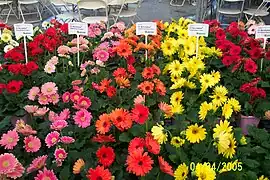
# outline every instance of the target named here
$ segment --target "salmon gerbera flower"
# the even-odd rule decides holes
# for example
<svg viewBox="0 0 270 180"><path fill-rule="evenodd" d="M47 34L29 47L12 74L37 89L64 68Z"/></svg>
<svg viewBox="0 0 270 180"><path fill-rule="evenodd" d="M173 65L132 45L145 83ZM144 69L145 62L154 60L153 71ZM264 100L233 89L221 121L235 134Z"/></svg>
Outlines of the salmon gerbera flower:
<svg viewBox="0 0 270 180"><path fill-rule="evenodd" d="M127 43L123 41L120 42L120 43L115 49L118 55L122 57L127 57L131 55L132 53L132 51L131 46Z"/></svg>
<svg viewBox="0 0 270 180"><path fill-rule="evenodd" d="M149 81L145 81L143 82L138 85L138 89L142 91L143 94L149 95L153 93L154 85L155 84Z"/></svg>
<svg viewBox="0 0 270 180"><path fill-rule="evenodd" d="M161 171L172 176L174 176L173 169L172 171L172 166L168 165L170 164L164 160L163 157L159 156L158 155L158 160L160 169Z"/></svg>
<svg viewBox="0 0 270 180"><path fill-rule="evenodd" d="M146 79L152 79L153 78L155 74L154 73L153 68L149 67L148 67L144 68L144 69L142 73L143 78Z"/></svg>
<svg viewBox="0 0 270 180"><path fill-rule="evenodd" d="M110 117L113 123L116 127L118 129L121 131L127 130L127 129L131 128L132 124L132 120L130 115L128 111L125 109L119 108L121 109L116 109L111 112Z"/></svg>
<svg viewBox="0 0 270 180"><path fill-rule="evenodd" d="M104 113L105 114L100 115L98 120L97 120L95 125L96 127L97 132L101 134L105 134L105 133L109 132L111 125L110 116L108 114Z"/></svg>

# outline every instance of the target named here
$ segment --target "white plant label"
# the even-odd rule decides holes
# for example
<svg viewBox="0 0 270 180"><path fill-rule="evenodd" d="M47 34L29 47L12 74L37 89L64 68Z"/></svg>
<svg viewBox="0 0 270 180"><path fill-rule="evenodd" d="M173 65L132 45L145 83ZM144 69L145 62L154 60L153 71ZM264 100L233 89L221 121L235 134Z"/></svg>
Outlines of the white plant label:
<svg viewBox="0 0 270 180"><path fill-rule="evenodd" d="M83 35L86 36L88 35L88 25L87 23L75 22L70 22L68 25L68 30L69 34Z"/></svg>
<svg viewBox="0 0 270 180"><path fill-rule="evenodd" d="M157 24L154 22L137 22L136 25L136 35L146 35L144 36L152 35L156 35L157 33Z"/></svg>
<svg viewBox="0 0 270 180"><path fill-rule="evenodd" d="M188 35L191 36L203 36L207 37L209 33L209 25L207 24L203 24L197 23L199 24L189 24L188 27Z"/></svg>
<svg viewBox="0 0 270 180"><path fill-rule="evenodd" d="M256 39L259 38L270 38L270 25L266 25L262 26L258 26L256 29L255 37Z"/></svg>
<svg viewBox="0 0 270 180"><path fill-rule="evenodd" d="M33 26L32 24L26 24L23 23L19 24L14 24L15 35L16 37L25 36L32 36L34 35Z"/></svg>

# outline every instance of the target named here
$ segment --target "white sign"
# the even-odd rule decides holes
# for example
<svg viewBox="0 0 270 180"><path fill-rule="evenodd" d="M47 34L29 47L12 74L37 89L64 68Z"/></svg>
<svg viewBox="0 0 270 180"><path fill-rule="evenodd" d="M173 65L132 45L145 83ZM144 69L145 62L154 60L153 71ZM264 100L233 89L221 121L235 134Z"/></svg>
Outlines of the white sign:
<svg viewBox="0 0 270 180"><path fill-rule="evenodd" d="M207 24L203 24L197 23L199 24L189 24L188 27L188 35L191 36L203 36L207 37L209 32L209 25Z"/></svg>
<svg viewBox="0 0 270 180"><path fill-rule="evenodd" d="M27 24L21 23L23 24L14 24L15 35L16 37L23 36L33 36L34 34L33 29L33 25L31 24Z"/></svg>
<svg viewBox="0 0 270 180"><path fill-rule="evenodd" d="M137 22L136 25L136 35L156 35L157 33L157 24L154 22Z"/></svg>
<svg viewBox="0 0 270 180"><path fill-rule="evenodd" d="M88 34L88 25L87 23L75 22L70 22L68 25L68 30L69 34L83 35L87 36Z"/></svg>
<svg viewBox="0 0 270 180"><path fill-rule="evenodd" d="M255 39L256 38L270 38L270 25L265 25L263 26L258 26L256 29Z"/></svg>

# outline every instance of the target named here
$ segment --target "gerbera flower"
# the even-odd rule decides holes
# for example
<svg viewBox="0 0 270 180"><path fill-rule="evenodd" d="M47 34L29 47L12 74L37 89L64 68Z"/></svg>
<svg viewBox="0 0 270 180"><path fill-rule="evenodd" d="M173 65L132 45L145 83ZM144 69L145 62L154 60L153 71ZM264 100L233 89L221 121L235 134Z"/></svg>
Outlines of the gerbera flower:
<svg viewBox="0 0 270 180"><path fill-rule="evenodd" d="M65 92L62 96L62 100L64 103L68 103L70 99L70 93L69 92Z"/></svg>
<svg viewBox="0 0 270 180"><path fill-rule="evenodd" d="M24 138L24 145L25 143L24 147L27 153L28 152L36 152L40 149L41 145L41 142L39 138L35 136L30 135L30 136Z"/></svg>
<svg viewBox="0 0 270 180"><path fill-rule="evenodd" d="M17 132L15 131L17 130L12 130L8 131L7 133L5 133L1 136L0 143L1 146L4 146L5 149L13 149L17 144L19 140L19 136Z"/></svg>
<svg viewBox="0 0 270 180"><path fill-rule="evenodd" d="M68 126L68 125L67 121L63 120L56 120L58 121L54 121L50 126L50 127L52 130L56 130L60 131L64 128Z"/></svg>
<svg viewBox="0 0 270 180"><path fill-rule="evenodd" d="M149 81L145 81L143 82L138 85L138 89L142 91L143 94L145 94L149 95L153 93L154 87L154 83L153 83Z"/></svg>
<svg viewBox="0 0 270 180"><path fill-rule="evenodd" d="M79 174L84 166L85 166L85 163L83 159L79 159L74 163L73 168L73 174Z"/></svg>
<svg viewBox="0 0 270 180"><path fill-rule="evenodd" d="M216 86L214 90L214 92L212 96L209 97L213 98L212 102L214 103L212 104L218 107L222 106L226 101L227 100L227 96L226 96L228 92L227 88L223 86Z"/></svg>
<svg viewBox="0 0 270 180"><path fill-rule="evenodd" d="M14 171L16 166L18 162L18 161L14 155L10 153L5 153L0 155L0 174L4 174L9 173Z"/></svg>
<svg viewBox="0 0 270 180"><path fill-rule="evenodd" d="M110 85L110 84L112 80L110 78L109 80L105 78L106 79L104 79L100 82L99 91L101 93L105 92Z"/></svg>
<svg viewBox="0 0 270 180"><path fill-rule="evenodd" d="M174 92L171 96L170 101L172 105L177 105L181 104L181 102L184 97L184 95L182 91L177 91L179 92Z"/></svg>
<svg viewBox="0 0 270 180"><path fill-rule="evenodd" d="M71 101L75 103L76 102L78 101L81 96L81 93L77 91L76 91L72 93L71 92L70 97Z"/></svg>
<svg viewBox="0 0 270 180"><path fill-rule="evenodd" d="M226 117L225 118L225 119L229 119L231 116L233 112L232 106L229 104L228 103L224 104L224 106L222 108L222 116Z"/></svg>
<svg viewBox="0 0 270 180"><path fill-rule="evenodd" d="M90 126L91 121L92 117L91 113L84 109L80 109L82 110L77 111L73 117L76 125L77 125L82 128L86 128L86 127Z"/></svg>
<svg viewBox="0 0 270 180"><path fill-rule="evenodd" d="M142 73L143 78L146 79L150 79L154 78L154 74L155 76L153 69L151 67L148 67L144 68L144 69Z"/></svg>
<svg viewBox="0 0 270 180"><path fill-rule="evenodd" d="M149 108L141 104L137 104L132 110L131 112L133 113L131 115L133 120L139 124L141 124L141 125L145 123L145 122L148 118L149 114Z"/></svg>
<svg viewBox="0 0 270 180"><path fill-rule="evenodd" d="M34 101L36 97L39 93L40 91L39 87L32 87L29 91L28 95L28 99L32 101Z"/></svg>
<svg viewBox="0 0 270 180"><path fill-rule="evenodd" d="M120 43L115 49L118 55L123 57L127 57L126 58L131 55L132 55L132 51L131 46L127 43L123 41L120 41Z"/></svg>
<svg viewBox="0 0 270 180"><path fill-rule="evenodd" d="M7 173L6 176L13 179L16 179L22 176L24 172L25 168L23 167L21 163L18 162L15 167L14 171Z"/></svg>
<svg viewBox="0 0 270 180"><path fill-rule="evenodd" d="M141 148L140 150L131 152L128 156L126 161L127 167L127 171L136 175L137 176L144 176L148 173L149 173L152 168L152 166L154 162L148 154L149 153L145 152L143 154L143 150Z"/></svg>
<svg viewBox="0 0 270 180"><path fill-rule="evenodd" d="M41 93L44 95L49 96L57 93L58 88L57 88L55 83L53 82L48 82L44 84L41 86Z"/></svg>
<svg viewBox="0 0 270 180"><path fill-rule="evenodd" d="M159 156L158 155L158 160L160 169L161 171L172 176L174 176L173 169L172 171L172 166L168 165L170 164L164 160L163 157Z"/></svg>
<svg viewBox="0 0 270 180"><path fill-rule="evenodd" d="M134 99L134 105L139 104L144 104L145 102L145 96L139 95Z"/></svg>
<svg viewBox="0 0 270 180"><path fill-rule="evenodd" d="M216 174L214 170L206 163L203 164L199 163L196 165L195 174L198 178L199 179L212 180L216 179Z"/></svg>
<svg viewBox="0 0 270 180"><path fill-rule="evenodd" d="M230 134L232 131L232 126L230 126L230 122L226 120L222 121L222 119L219 124L216 124L216 128L213 129L214 132L213 137L214 138L216 138L220 136L220 134L224 132Z"/></svg>
<svg viewBox="0 0 270 180"><path fill-rule="evenodd" d="M166 88L164 84L162 83L164 82L158 81L160 82L156 83L155 89L158 94L162 96L165 96L166 94Z"/></svg>
<svg viewBox="0 0 270 180"><path fill-rule="evenodd" d="M56 131L52 131L54 132L51 132L46 136L45 141L47 147L49 148L57 144L59 140L60 134Z"/></svg>
<svg viewBox="0 0 270 180"><path fill-rule="evenodd" d="M257 72L257 67L258 69L257 65L253 60L249 59L247 61L246 59L244 66L244 70L248 72L253 74Z"/></svg>
<svg viewBox="0 0 270 180"><path fill-rule="evenodd" d="M128 111L125 109L119 108L121 109L116 109L111 112L110 116L111 120L116 127L121 131L127 130L127 129L131 128L132 124L132 120L130 115Z"/></svg>
<svg viewBox="0 0 270 180"><path fill-rule="evenodd" d="M98 157L98 162L104 166L104 167L108 167L113 163L115 159L115 155L114 151L112 147L107 147L103 145L103 146L98 149L96 153L97 159Z"/></svg>
<svg viewBox="0 0 270 180"><path fill-rule="evenodd" d="M134 151L137 151L141 149L143 150L145 145L145 141L144 139L139 137L136 137L129 142L128 151L130 153Z"/></svg>
<svg viewBox="0 0 270 180"><path fill-rule="evenodd" d="M188 168L184 162L182 165L181 163L175 171L174 174L175 180L183 180L187 179L188 171L189 173Z"/></svg>
<svg viewBox="0 0 270 180"><path fill-rule="evenodd" d="M207 134L205 127L204 129L203 126L198 126L197 122L195 125L192 125L188 126L188 127L186 131L186 139L191 143L198 143L206 138L206 134Z"/></svg>
<svg viewBox="0 0 270 180"><path fill-rule="evenodd" d="M109 86L106 91L107 96L110 98L114 97L116 95L117 91L115 87L111 86Z"/></svg>
<svg viewBox="0 0 270 180"><path fill-rule="evenodd" d="M177 136L178 137L172 137L171 141L171 145L177 148L181 147L185 142L185 139L183 139Z"/></svg>
<svg viewBox="0 0 270 180"><path fill-rule="evenodd" d="M179 62L178 60L175 60L169 64L168 69L171 75L172 76L176 77L180 77L182 73L184 70L184 65Z"/></svg>
<svg viewBox="0 0 270 180"><path fill-rule="evenodd" d="M48 96L42 94L40 95L39 96L38 100L39 104L44 105L48 105L50 100L48 97Z"/></svg>
<svg viewBox="0 0 270 180"><path fill-rule="evenodd" d="M229 98L231 99L228 99L227 103L232 106L232 107L235 112L239 112L241 110L241 106L239 102L239 101L234 98Z"/></svg>
<svg viewBox="0 0 270 180"><path fill-rule="evenodd" d="M77 104L80 108L84 109L88 109L91 105L91 103L90 99L84 96L81 96L78 100Z"/></svg>
<svg viewBox="0 0 270 180"><path fill-rule="evenodd" d="M108 135L104 135L98 134L92 138L93 143L94 142L105 143L116 142L116 141L112 134Z"/></svg>
<svg viewBox="0 0 270 180"><path fill-rule="evenodd" d="M34 180L45 180L43 179L50 180L58 180L56 176L53 171L54 170L47 170L46 166L43 170L43 171L40 170L36 177L35 176Z"/></svg>
<svg viewBox="0 0 270 180"><path fill-rule="evenodd" d="M160 103L159 103L158 107L160 107L158 108L166 114L164 115L168 115L166 116L171 117L173 115L172 111L172 107L166 103L162 102Z"/></svg>
<svg viewBox="0 0 270 180"><path fill-rule="evenodd" d="M159 67L154 64L153 64L151 68L152 68L153 72L157 75L160 75L161 72Z"/></svg>
<svg viewBox="0 0 270 180"><path fill-rule="evenodd" d="M121 68L116 68L118 69L114 70L113 75L115 77L122 77L127 78L128 76L128 75L125 68L119 67Z"/></svg>
<svg viewBox="0 0 270 180"><path fill-rule="evenodd" d="M48 157L47 155L42 155L44 156L39 156L33 160L29 167L27 169L27 173L30 173L39 169L40 169L46 165L46 161Z"/></svg>
<svg viewBox="0 0 270 180"><path fill-rule="evenodd" d="M145 145L147 149L150 153L152 153L156 155L159 154L160 150L160 145L157 140L155 140L151 133L147 132L145 140Z"/></svg>
<svg viewBox="0 0 270 180"><path fill-rule="evenodd" d="M208 111L212 110L213 105L211 104L213 103L207 103L206 101L204 102L200 105L199 118L200 120L204 120L206 117L208 113Z"/></svg>
<svg viewBox="0 0 270 180"><path fill-rule="evenodd" d="M215 138L215 140L214 144L217 148L218 150L218 154L222 154L224 152L228 149L230 144L230 139L229 141L230 134L227 133L223 131L223 132L219 134L219 136Z"/></svg>
<svg viewBox="0 0 270 180"><path fill-rule="evenodd" d="M169 39L165 39L167 40L161 44L161 48L165 56L169 56L173 55L176 51L178 47L178 45L177 41L173 38L167 38Z"/></svg>
<svg viewBox="0 0 270 180"><path fill-rule="evenodd" d="M200 94L204 93L208 87L211 87L215 85L214 77L210 74L204 74L200 76L200 81L202 88Z"/></svg>
<svg viewBox="0 0 270 180"><path fill-rule="evenodd" d="M236 150L235 150L237 146L236 147L236 142L234 136L233 138L233 134L230 134L229 137L229 148L228 148L224 151L223 156L227 158L233 158L233 156L236 152Z"/></svg>
<svg viewBox="0 0 270 180"><path fill-rule="evenodd" d="M163 126L162 128L162 126L158 124L158 125L153 126L151 130L153 136L155 140L157 140L159 144L163 144L164 143L167 141L167 136L168 136L164 128Z"/></svg>
<svg viewBox="0 0 270 180"><path fill-rule="evenodd" d="M100 115L98 120L97 120L95 125L96 127L97 132L101 134L104 134L110 131L111 124L110 117L108 114L104 113L105 114Z"/></svg>
<svg viewBox="0 0 270 180"><path fill-rule="evenodd" d="M270 180L268 178L263 175L261 176L256 180Z"/></svg>
<svg viewBox="0 0 270 180"><path fill-rule="evenodd" d="M70 144L76 141L75 140L75 139L71 137L67 136L62 136L60 139L61 142L65 144Z"/></svg>
<svg viewBox="0 0 270 180"><path fill-rule="evenodd" d="M120 77L116 77L115 80L118 86L119 84L120 88L130 87L130 82L128 78Z"/></svg>
<svg viewBox="0 0 270 180"><path fill-rule="evenodd" d="M112 176L110 171L107 169L106 169L102 166L97 166L95 169L91 168L88 171L87 178L90 180L112 180Z"/></svg>
<svg viewBox="0 0 270 180"><path fill-rule="evenodd" d="M64 150L66 149L61 148L57 148L54 153L54 156L57 161L64 161L67 156L68 153Z"/></svg>
<svg viewBox="0 0 270 180"><path fill-rule="evenodd" d="M20 133L26 136L35 134L38 132L34 130L33 130L31 126L27 124L25 124L24 120L20 119L16 121L15 130L19 133Z"/></svg>
<svg viewBox="0 0 270 180"><path fill-rule="evenodd" d="M26 105L25 107L24 105L24 110L28 112L29 114L33 114L34 113L38 110L38 106L34 105Z"/></svg>

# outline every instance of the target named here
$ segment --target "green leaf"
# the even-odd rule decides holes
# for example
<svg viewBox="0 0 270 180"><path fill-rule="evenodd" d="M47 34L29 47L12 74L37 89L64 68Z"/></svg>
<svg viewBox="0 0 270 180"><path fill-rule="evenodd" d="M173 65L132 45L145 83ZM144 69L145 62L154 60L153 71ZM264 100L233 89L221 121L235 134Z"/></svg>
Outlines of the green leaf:
<svg viewBox="0 0 270 180"><path fill-rule="evenodd" d="M59 175L61 180L69 180L70 172L69 168L70 170L69 166L63 166L65 167L61 170L60 175Z"/></svg>
<svg viewBox="0 0 270 180"><path fill-rule="evenodd" d="M169 159L174 163L178 162L177 161L177 156L175 155L169 155Z"/></svg>
<svg viewBox="0 0 270 180"><path fill-rule="evenodd" d="M252 148L253 152L255 152L259 154L267 154L268 153L267 150L259 146L256 146Z"/></svg>
<svg viewBox="0 0 270 180"><path fill-rule="evenodd" d="M245 159L247 160L243 160L243 164L244 164L249 167L253 169L254 168L256 168L260 166L260 163L255 160L249 159Z"/></svg>
<svg viewBox="0 0 270 180"><path fill-rule="evenodd" d="M130 130L131 134L134 136L138 136L142 134L143 134L144 130L144 126L140 125L134 125Z"/></svg>
<svg viewBox="0 0 270 180"><path fill-rule="evenodd" d="M129 137L128 133L125 132L123 133L119 136L119 140L122 142L130 142L131 138Z"/></svg>
<svg viewBox="0 0 270 180"><path fill-rule="evenodd" d="M10 125L10 119L11 117L10 116L6 116L3 120L0 121L0 129L2 129L7 126Z"/></svg>
<svg viewBox="0 0 270 180"><path fill-rule="evenodd" d="M245 180L256 180L257 178L257 177L256 173L252 171L249 171L246 173Z"/></svg>

